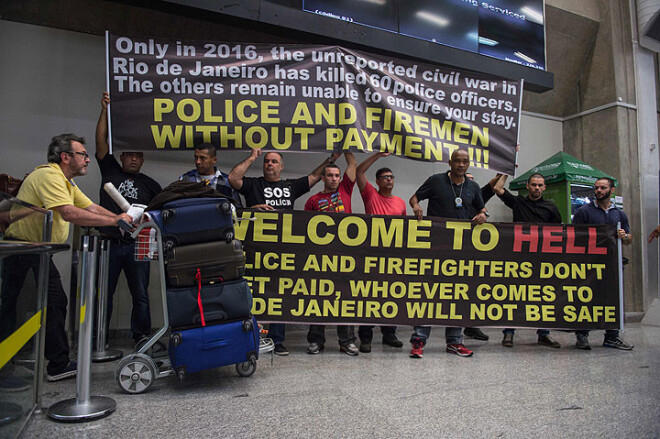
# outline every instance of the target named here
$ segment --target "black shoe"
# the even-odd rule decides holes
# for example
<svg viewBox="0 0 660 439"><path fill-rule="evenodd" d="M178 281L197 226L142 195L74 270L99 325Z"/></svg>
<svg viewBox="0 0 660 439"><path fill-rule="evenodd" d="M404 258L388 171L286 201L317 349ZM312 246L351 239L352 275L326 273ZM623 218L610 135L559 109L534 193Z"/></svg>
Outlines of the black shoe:
<svg viewBox="0 0 660 439"><path fill-rule="evenodd" d="M513 334L511 333L505 333L502 341L502 345L505 347L513 347Z"/></svg>
<svg viewBox="0 0 660 439"><path fill-rule="evenodd" d="M372 349L371 344L372 343L361 342L360 344L359 351L363 353L370 353Z"/></svg>
<svg viewBox="0 0 660 439"><path fill-rule="evenodd" d="M622 339L618 337L614 338L609 338L604 339L603 344L604 347L608 347L613 348L624 350L631 350L635 347L634 346L627 343Z"/></svg>
<svg viewBox="0 0 660 439"><path fill-rule="evenodd" d="M282 344L276 344L274 348L274 354L280 356L285 356L289 355L289 352L287 348Z"/></svg>
<svg viewBox="0 0 660 439"><path fill-rule="evenodd" d="M68 365L62 369L53 373L47 372L47 377L46 375L47 380L51 382L63 380L64 379L76 377L77 371L77 363L74 361L70 361Z"/></svg>
<svg viewBox="0 0 660 439"><path fill-rule="evenodd" d="M318 343L312 342L314 343L310 343L307 349L307 353L311 355L315 355L318 354L324 350L324 345Z"/></svg>
<svg viewBox="0 0 660 439"><path fill-rule="evenodd" d="M579 334L580 335L576 335L576 347L577 349L586 350L591 350L591 347L588 340L588 336Z"/></svg>
<svg viewBox="0 0 660 439"><path fill-rule="evenodd" d="M464 331L464 336L478 340L484 341L488 341L489 340L489 336L484 333L478 328L465 328Z"/></svg>
<svg viewBox="0 0 660 439"><path fill-rule="evenodd" d="M560 343L559 343L553 339L548 335L542 335L538 337L538 344L540 345L547 346L553 348L557 348L557 349L561 347Z"/></svg>
<svg viewBox="0 0 660 439"><path fill-rule="evenodd" d="M403 343L397 338L396 334L388 334L383 336L383 344L393 347L395 347L399 348L403 346Z"/></svg>

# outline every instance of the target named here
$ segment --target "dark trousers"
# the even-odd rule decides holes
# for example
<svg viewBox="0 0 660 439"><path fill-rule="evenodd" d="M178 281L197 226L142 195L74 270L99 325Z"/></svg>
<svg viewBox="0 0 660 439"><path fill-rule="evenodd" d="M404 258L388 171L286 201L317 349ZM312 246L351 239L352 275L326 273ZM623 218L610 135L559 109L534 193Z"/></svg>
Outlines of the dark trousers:
<svg viewBox="0 0 660 439"><path fill-rule="evenodd" d="M338 340L340 345L347 345L356 341L354 326L342 325L338 325L337 330ZM325 325L310 325L307 337L308 343L317 343L321 345L325 344Z"/></svg>
<svg viewBox="0 0 660 439"><path fill-rule="evenodd" d="M359 326L358 330L358 334L359 338L362 343L371 343L373 339L373 330L374 326ZM381 335L386 336L390 335L391 336L395 335L397 326L380 326Z"/></svg>
<svg viewBox="0 0 660 439"><path fill-rule="evenodd" d="M61 282L60 274L50 257L49 260L49 272L48 283L45 337L45 356L49 361L47 368L48 373L57 373L69 364L69 346L65 326L68 299ZM36 284L38 275L40 255L16 255L4 258L2 262L2 286L0 294L0 340L4 340L16 330L17 320L17 303L28 271L32 269Z"/></svg>
<svg viewBox="0 0 660 439"><path fill-rule="evenodd" d="M135 261L134 253L135 249L134 241L122 243L118 240L112 240L109 253L107 318L106 329L109 329L109 324L113 309L113 298L121 271L124 270L132 300L131 329L134 338L137 342L142 336L151 334L151 325L148 290L150 271L150 263L146 261Z"/></svg>

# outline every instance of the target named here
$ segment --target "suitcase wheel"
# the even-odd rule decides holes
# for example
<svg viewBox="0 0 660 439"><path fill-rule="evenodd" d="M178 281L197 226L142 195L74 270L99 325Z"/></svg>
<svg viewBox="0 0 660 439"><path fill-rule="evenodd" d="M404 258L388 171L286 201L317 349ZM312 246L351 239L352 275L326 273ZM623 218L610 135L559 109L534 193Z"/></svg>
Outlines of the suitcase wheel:
<svg viewBox="0 0 660 439"><path fill-rule="evenodd" d="M244 332L251 332L253 329L253 322L250 320L244 320L242 324L242 328Z"/></svg>
<svg viewBox="0 0 660 439"><path fill-rule="evenodd" d="M175 212L176 211L167 209L162 211L162 219L163 223L171 222L170 221L174 219Z"/></svg>
<svg viewBox="0 0 660 439"><path fill-rule="evenodd" d="M236 365L236 370L238 374L242 377L248 377L252 375L256 370L257 363L255 358L251 358L249 361L238 363Z"/></svg>
<svg viewBox="0 0 660 439"><path fill-rule="evenodd" d="M218 204L218 208L221 213L225 215L228 215L232 213L231 204L231 203L225 201Z"/></svg>
<svg viewBox="0 0 660 439"><path fill-rule="evenodd" d="M177 333L175 333L172 337L172 343L174 347L176 347L180 345L182 340L181 334Z"/></svg>
<svg viewBox="0 0 660 439"><path fill-rule="evenodd" d="M143 354L135 354L124 358L117 364L115 376L118 384L126 393L137 394L145 392L151 385L156 378L156 368L151 358Z"/></svg>
<svg viewBox="0 0 660 439"><path fill-rule="evenodd" d="M182 382L185 380L186 376L186 371L185 367L180 367L176 369L176 375L180 382Z"/></svg>
<svg viewBox="0 0 660 439"><path fill-rule="evenodd" d="M174 248L176 243L174 239L170 238L166 238L164 241L164 249L166 252L170 251Z"/></svg>

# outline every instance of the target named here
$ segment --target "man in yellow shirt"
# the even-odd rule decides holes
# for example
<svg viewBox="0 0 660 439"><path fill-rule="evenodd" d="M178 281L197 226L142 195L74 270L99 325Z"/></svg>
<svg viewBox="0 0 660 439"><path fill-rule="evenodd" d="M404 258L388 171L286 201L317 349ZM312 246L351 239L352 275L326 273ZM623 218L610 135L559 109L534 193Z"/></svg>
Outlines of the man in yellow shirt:
<svg viewBox="0 0 660 439"><path fill-rule="evenodd" d="M84 146L85 140L73 134L63 134L52 138L48 150L48 164L38 167L26 177L18 193L17 198L39 207L54 211L51 242L64 243L68 237L70 223L82 226L116 226L119 220L132 221L131 217L124 213L117 215L92 202L82 193L73 180L74 177L86 175L90 160ZM69 360L69 348L65 330L65 324L67 309L67 296L62 286L60 275L51 258L49 271L46 328L45 356L49 361L47 368L47 379L52 382L75 376L77 364ZM16 305L25 277L30 269L38 270L38 258L31 255L19 255L7 258L3 261L2 274L3 282L0 303L0 340L4 339L16 328ZM6 239L42 242L43 221L36 215L29 215L12 222L6 232Z"/></svg>

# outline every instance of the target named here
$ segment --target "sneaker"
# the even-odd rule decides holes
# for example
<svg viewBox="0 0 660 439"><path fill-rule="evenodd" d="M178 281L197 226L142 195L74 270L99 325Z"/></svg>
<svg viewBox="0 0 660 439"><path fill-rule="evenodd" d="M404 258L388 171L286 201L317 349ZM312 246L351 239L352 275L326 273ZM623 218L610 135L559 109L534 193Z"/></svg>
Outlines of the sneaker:
<svg viewBox="0 0 660 439"><path fill-rule="evenodd" d="M371 344L371 343L366 342L362 342L360 343L359 352L366 353L370 353L372 349Z"/></svg>
<svg viewBox="0 0 660 439"><path fill-rule="evenodd" d="M591 347L588 340L588 336L586 335L576 335L576 347L577 349L586 350L591 350Z"/></svg>
<svg viewBox="0 0 660 439"><path fill-rule="evenodd" d="M489 340L489 336L484 333L483 332L483 331L478 328L465 328L464 331L464 335L467 337L474 339L483 341L487 341Z"/></svg>
<svg viewBox="0 0 660 439"><path fill-rule="evenodd" d="M289 352L287 348L282 344L276 344L274 348L274 354L280 356L285 356L289 355Z"/></svg>
<svg viewBox="0 0 660 439"><path fill-rule="evenodd" d="M512 346L513 348L513 336L515 336L511 333L506 333L503 338L502 343L501 341L502 346L511 348Z"/></svg>
<svg viewBox="0 0 660 439"><path fill-rule="evenodd" d="M627 343L619 337L615 337L617 338L604 339L603 344L604 347L608 347L613 348L624 350L631 350L635 347L634 346Z"/></svg>
<svg viewBox="0 0 660 439"><path fill-rule="evenodd" d="M559 343L553 339L548 335L542 335L538 337L538 344L540 345L547 346L553 348L557 348L557 349L561 347L560 343Z"/></svg>
<svg viewBox="0 0 660 439"><path fill-rule="evenodd" d="M77 363L74 361L70 361L68 365L56 373L52 373L48 372L46 376L47 380L51 382L59 381L65 379L77 376Z"/></svg>
<svg viewBox="0 0 660 439"><path fill-rule="evenodd" d="M419 358L419 359L423 358L423 350L424 344L420 341L416 341L412 342L412 348L410 353L410 357L413 358Z"/></svg>
<svg viewBox="0 0 660 439"><path fill-rule="evenodd" d="M310 343L307 349L307 353L313 355L318 354L322 351L324 350L324 346L318 343Z"/></svg>
<svg viewBox="0 0 660 439"><path fill-rule="evenodd" d="M448 344L446 348L446 352L455 354L462 357L469 357L473 355L473 351L472 351L468 349L461 343L457 344Z"/></svg>
<svg viewBox="0 0 660 439"><path fill-rule="evenodd" d="M359 352L357 347L353 343L349 343L344 345L340 345L340 352L346 353L347 355L351 356L355 356L359 355Z"/></svg>
<svg viewBox="0 0 660 439"><path fill-rule="evenodd" d="M13 393L14 392L21 392L27 390L31 388L31 383L15 376L12 375L0 380L0 391L3 392Z"/></svg>
<svg viewBox="0 0 660 439"><path fill-rule="evenodd" d="M399 348L403 346L403 343L397 338L396 334L389 334L383 336L383 344L393 347Z"/></svg>

